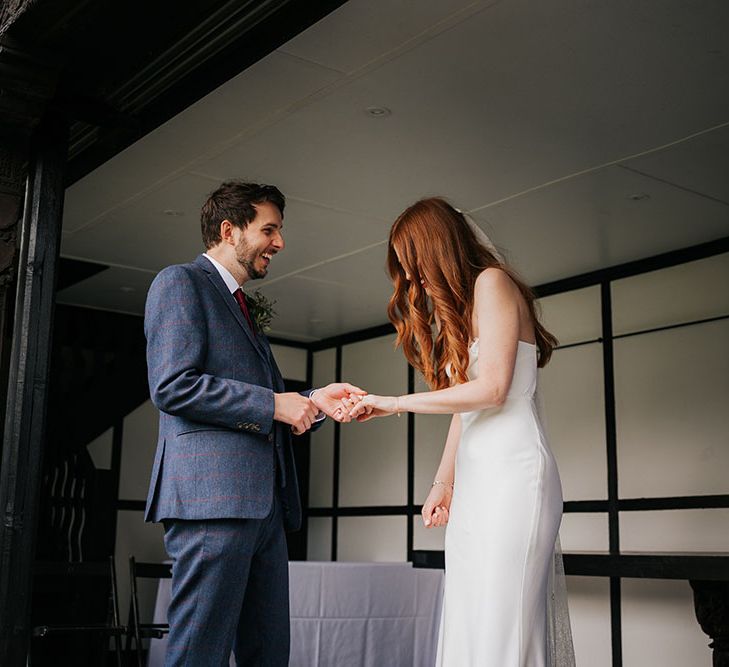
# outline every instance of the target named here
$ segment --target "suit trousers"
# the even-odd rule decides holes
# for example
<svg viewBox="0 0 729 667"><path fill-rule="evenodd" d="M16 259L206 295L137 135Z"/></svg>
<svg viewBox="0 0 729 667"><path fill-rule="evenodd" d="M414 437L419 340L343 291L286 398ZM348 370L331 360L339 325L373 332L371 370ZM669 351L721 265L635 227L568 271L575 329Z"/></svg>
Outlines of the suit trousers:
<svg viewBox="0 0 729 667"><path fill-rule="evenodd" d="M165 667L227 667L233 649L238 667L287 667L290 647L288 571L288 556L280 501L275 492L271 513L264 519L169 520L164 521L166 550L173 561L171 595L168 617L170 628Z"/></svg>

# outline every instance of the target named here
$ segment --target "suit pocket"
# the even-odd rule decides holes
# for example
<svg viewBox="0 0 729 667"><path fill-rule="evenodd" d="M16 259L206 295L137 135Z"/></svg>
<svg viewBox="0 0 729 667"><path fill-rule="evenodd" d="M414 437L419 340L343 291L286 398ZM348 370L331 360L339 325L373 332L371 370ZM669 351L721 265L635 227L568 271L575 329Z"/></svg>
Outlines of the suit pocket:
<svg viewBox="0 0 729 667"><path fill-rule="evenodd" d="M189 429L176 433L176 437L194 433L220 432L229 433L235 433L232 429L221 427L203 427L201 428L193 428Z"/></svg>

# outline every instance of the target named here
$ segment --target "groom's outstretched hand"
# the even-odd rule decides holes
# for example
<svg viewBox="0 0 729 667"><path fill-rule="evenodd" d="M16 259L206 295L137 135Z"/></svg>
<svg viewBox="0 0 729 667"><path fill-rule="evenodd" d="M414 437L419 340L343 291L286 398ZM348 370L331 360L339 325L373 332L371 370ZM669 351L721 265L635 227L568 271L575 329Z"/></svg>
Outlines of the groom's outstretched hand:
<svg viewBox="0 0 729 667"><path fill-rule="evenodd" d="M349 383L344 382L342 383L333 383L321 388L315 390L310 396L311 400L317 407L317 408L336 421L341 422L350 422L351 418L348 412L344 407L343 401L351 400L353 403L357 401L367 394L367 392Z"/></svg>

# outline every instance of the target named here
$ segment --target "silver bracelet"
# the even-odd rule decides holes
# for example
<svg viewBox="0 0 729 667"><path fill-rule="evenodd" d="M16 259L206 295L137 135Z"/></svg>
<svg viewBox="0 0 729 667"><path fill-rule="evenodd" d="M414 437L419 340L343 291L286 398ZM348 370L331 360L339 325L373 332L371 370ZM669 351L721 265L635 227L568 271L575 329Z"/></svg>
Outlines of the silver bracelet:
<svg viewBox="0 0 729 667"><path fill-rule="evenodd" d="M445 485L449 486L453 489L454 488L454 484L452 482L448 482L440 480L436 480L432 483L432 487L433 487L440 484L445 486Z"/></svg>

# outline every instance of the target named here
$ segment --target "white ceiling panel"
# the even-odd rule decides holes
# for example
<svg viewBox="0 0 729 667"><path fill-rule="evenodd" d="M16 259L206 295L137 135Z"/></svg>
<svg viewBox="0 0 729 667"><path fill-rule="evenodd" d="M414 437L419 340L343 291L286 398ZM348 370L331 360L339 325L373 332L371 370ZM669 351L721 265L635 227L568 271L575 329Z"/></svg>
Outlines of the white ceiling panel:
<svg viewBox="0 0 729 667"><path fill-rule="evenodd" d="M652 254L657 254L729 235L729 206L694 194L616 166L612 166L517 198L481 211L475 217L497 246L504 249L515 266L530 283L537 284L645 257L648 246Z"/></svg>
<svg viewBox="0 0 729 667"><path fill-rule="evenodd" d="M207 179L189 174L184 174L178 178L146 194L134 202L116 210L113 215L106 216L90 226L73 233L65 233L62 240L62 253L67 256L98 262L157 271L165 266L189 261L204 250L200 229L200 210L207 194L216 186Z"/></svg>
<svg viewBox="0 0 729 667"><path fill-rule="evenodd" d="M221 181L234 177L277 184L289 199L284 228L287 249L272 262L269 278L253 285L279 302L274 334L310 341L386 322L386 305L392 289L384 271L385 241L391 221L408 205L422 196L441 194L474 214L509 254L528 281L537 284L729 235L729 110L729 3L717 0L689 4L678 0L613 0L608 3L438 0L395 0L385 3L351 1L71 187L67 192L62 254L142 271L108 270L64 291L61 298L97 307L142 313L143 293L155 272L167 264L189 261L202 250L198 212L206 194ZM386 106L392 113L375 119L364 111L371 106Z"/></svg>
<svg viewBox="0 0 729 667"><path fill-rule="evenodd" d="M272 259L267 280L273 280L289 274L371 246L387 239L390 222L330 209L305 202L289 199L286 204L283 233L286 246L283 251Z"/></svg>
<svg viewBox="0 0 729 667"><path fill-rule="evenodd" d="M671 183L677 186L729 203L729 125L658 152L626 162L625 166L651 176Z"/></svg>
<svg viewBox="0 0 729 667"><path fill-rule="evenodd" d="M111 267L79 283L60 291L57 296L57 302L62 303L140 315L144 314L144 307L148 290L156 274L155 273L115 267Z"/></svg>
<svg viewBox="0 0 729 667"><path fill-rule="evenodd" d="M388 321L386 311L387 303L392 291L391 284L385 273L385 244L351 256L335 261L278 282L268 283L264 280L254 284L266 297L276 300L277 315L272 324L274 335L289 336L294 332L306 339L320 339L341 333L378 325Z"/></svg>
<svg viewBox="0 0 729 667"><path fill-rule="evenodd" d="M313 103L211 160L202 170L219 178L245 158L253 162L254 169L286 184L289 194L330 205L390 217L422 194L440 192L455 198L465 208L472 209L570 174L644 151L725 120L727 111L725 90L715 84L726 79L727 60L708 51L721 45L724 33L713 23L697 34L701 13L683 12L684 23L672 27L669 11L640 24L644 13L636 3L611 3L577 11L572 4L508 2L490 8ZM373 104L391 108L392 116L371 119L363 110ZM696 71L677 86L673 80L685 73L687 58ZM666 34L671 34L671 47L667 49Z"/></svg>
<svg viewBox="0 0 729 667"><path fill-rule="evenodd" d="M170 264L188 262L204 250L200 229L200 209L207 196L218 184L209 179L189 174L183 175L88 227L74 233L64 233L61 252L66 256L98 262L157 271ZM290 199L286 207L283 233L287 247L272 260L269 276L271 280L382 241L387 238L390 223Z"/></svg>
<svg viewBox="0 0 729 667"><path fill-rule="evenodd" d="M134 199L163 179L186 167L191 168L202 155L214 154L240 135L253 131L258 126L272 121L287 109L336 80L339 75L322 67L275 52L220 87L67 189L64 211L64 229L72 231ZM233 165L226 177L246 173L248 165L244 159Z"/></svg>
<svg viewBox="0 0 729 667"><path fill-rule="evenodd" d="M411 40L415 40L432 31L437 31L495 2L475 2L468 0L392 0L380 4L374 12L372 0L351 0L293 39L279 50L342 72L351 73L407 44Z"/></svg>

